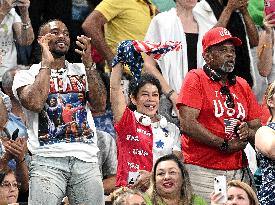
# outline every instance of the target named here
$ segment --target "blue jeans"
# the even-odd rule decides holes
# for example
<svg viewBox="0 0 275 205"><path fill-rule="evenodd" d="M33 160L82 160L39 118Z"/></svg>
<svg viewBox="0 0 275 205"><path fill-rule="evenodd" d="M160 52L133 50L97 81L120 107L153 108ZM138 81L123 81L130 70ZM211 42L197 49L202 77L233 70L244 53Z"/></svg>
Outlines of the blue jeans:
<svg viewBox="0 0 275 205"><path fill-rule="evenodd" d="M94 205L104 205L104 194L102 181L100 171L97 163L84 162L74 157L67 157L61 158L49 157L33 156L30 166L30 188L28 205L60 205L63 197L67 195L71 205L77 204Z"/></svg>

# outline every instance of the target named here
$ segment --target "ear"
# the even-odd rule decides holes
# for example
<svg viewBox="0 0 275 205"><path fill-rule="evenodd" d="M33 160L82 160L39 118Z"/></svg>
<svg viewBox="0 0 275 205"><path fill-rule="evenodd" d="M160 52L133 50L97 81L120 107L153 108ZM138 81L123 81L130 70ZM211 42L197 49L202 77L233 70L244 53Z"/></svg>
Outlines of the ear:
<svg viewBox="0 0 275 205"><path fill-rule="evenodd" d="M202 54L204 59L206 63L207 64L211 64L211 63L213 60L213 56L210 54L212 53L206 52Z"/></svg>
<svg viewBox="0 0 275 205"><path fill-rule="evenodd" d="M130 95L130 99L133 104L136 105L137 104L136 99L133 95Z"/></svg>
<svg viewBox="0 0 275 205"><path fill-rule="evenodd" d="M273 108L274 108L274 103L272 99L268 99L267 102L268 107Z"/></svg>

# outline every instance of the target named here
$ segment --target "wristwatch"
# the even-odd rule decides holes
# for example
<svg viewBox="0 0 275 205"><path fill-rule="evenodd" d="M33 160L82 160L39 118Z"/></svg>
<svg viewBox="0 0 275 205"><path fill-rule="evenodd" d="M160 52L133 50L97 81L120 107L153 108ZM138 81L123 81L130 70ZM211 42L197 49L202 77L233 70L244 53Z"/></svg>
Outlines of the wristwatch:
<svg viewBox="0 0 275 205"><path fill-rule="evenodd" d="M220 146L221 147L219 147L221 151L227 151L229 147L228 140L224 139L224 140Z"/></svg>

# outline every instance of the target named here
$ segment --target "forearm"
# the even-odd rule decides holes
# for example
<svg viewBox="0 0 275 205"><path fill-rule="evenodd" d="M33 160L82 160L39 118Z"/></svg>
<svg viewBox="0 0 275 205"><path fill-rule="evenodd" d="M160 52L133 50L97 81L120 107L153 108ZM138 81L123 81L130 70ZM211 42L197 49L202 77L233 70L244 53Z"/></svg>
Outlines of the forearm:
<svg viewBox="0 0 275 205"><path fill-rule="evenodd" d="M11 9L12 8L10 4L6 1L0 1L0 22L2 22L7 14Z"/></svg>
<svg viewBox="0 0 275 205"><path fill-rule="evenodd" d="M28 168L25 161L21 162L18 162L16 168L16 174L17 178L21 184L21 190L24 192L28 191L29 185L29 175Z"/></svg>
<svg viewBox="0 0 275 205"><path fill-rule="evenodd" d="M18 88L19 98L21 103L25 108L34 112L40 112L43 108L47 99L49 93L50 83L50 75L51 71L47 68L42 68L36 77L34 83L30 85L28 85L22 88Z"/></svg>
<svg viewBox="0 0 275 205"><path fill-rule="evenodd" d="M218 20L217 25L216 23L215 27L227 27L227 25L233 11L233 9L231 8L232 7L226 6Z"/></svg>
<svg viewBox="0 0 275 205"><path fill-rule="evenodd" d="M122 90L121 85L121 81L123 70L122 64L120 63L119 63L114 67L113 68L111 73L110 84L110 97L111 105L114 117L114 122L119 122L121 118L126 107L126 104L124 96Z"/></svg>
<svg viewBox="0 0 275 205"><path fill-rule="evenodd" d="M96 69L92 69L86 68L86 72L89 89L89 101L91 105L91 109L92 113L104 113L106 108L106 103L107 95L106 88L102 79L100 75Z"/></svg>
<svg viewBox="0 0 275 205"><path fill-rule="evenodd" d="M3 100L1 96L0 99L0 131L1 129L2 131L5 126L8 120L8 113L6 108L3 102Z"/></svg>
<svg viewBox="0 0 275 205"><path fill-rule="evenodd" d="M203 144L213 147L219 148L223 142L223 139L213 134L199 123L197 120L185 119L186 120L181 119L181 125L182 129L184 132L186 134L191 138Z"/></svg>
<svg viewBox="0 0 275 205"><path fill-rule="evenodd" d="M102 56L108 63L110 67L112 60L113 59L115 55L113 53L111 49L107 44L104 35L104 25L107 21L105 17L99 12L97 11L93 11L87 18L84 22L82 26L83 29L87 36L91 38L92 45L93 45Z"/></svg>
<svg viewBox="0 0 275 205"><path fill-rule="evenodd" d="M273 64L273 30L271 27L270 31L265 31L267 30L262 31L261 36L260 34L259 45L257 50L258 58L258 68L260 75L265 77L269 75L271 72Z"/></svg>
<svg viewBox="0 0 275 205"><path fill-rule="evenodd" d="M247 34L246 35L248 36L250 45L252 47L254 47L258 46L259 41L259 37L257 29L250 15L249 14L247 9L245 9L242 13L242 14L244 21L246 29Z"/></svg>
<svg viewBox="0 0 275 205"><path fill-rule="evenodd" d="M110 176L107 178L103 180L103 184L104 192L105 195L109 195L111 193L116 189L115 185L116 181L116 176L114 175L115 176Z"/></svg>
<svg viewBox="0 0 275 205"><path fill-rule="evenodd" d="M255 120L252 122L247 122L249 128L248 133L248 139L249 143L253 146L251 147L255 147L255 135L257 131L261 126L260 120Z"/></svg>
<svg viewBox="0 0 275 205"><path fill-rule="evenodd" d="M20 26L21 28L21 32L17 39L19 44L22 45L29 45L33 42L34 38L33 27L32 29L31 21L29 17L29 15L28 11L26 12L22 12L21 15L22 22Z"/></svg>

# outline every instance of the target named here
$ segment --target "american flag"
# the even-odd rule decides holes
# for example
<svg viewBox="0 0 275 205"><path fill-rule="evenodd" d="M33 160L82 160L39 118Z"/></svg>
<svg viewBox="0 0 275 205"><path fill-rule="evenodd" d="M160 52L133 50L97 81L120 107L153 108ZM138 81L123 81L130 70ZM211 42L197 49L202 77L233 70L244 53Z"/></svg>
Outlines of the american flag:
<svg viewBox="0 0 275 205"><path fill-rule="evenodd" d="M181 42L177 41L167 41L162 43L160 42L153 42L137 40L127 40L120 42L120 43L117 48L117 54L114 58L112 62L112 67L113 67L120 62L128 65L132 74L137 81L141 77L141 72L144 62L142 57L141 52L145 52L148 55L152 55L153 59L158 59L164 54L168 52L173 50L178 51L182 48L182 46Z"/></svg>
<svg viewBox="0 0 275 205"><path fill-rule="evenodd" d="M234 129L238 123L239 121L239 119L231 118L227 119L224 119L225 133L230 136L231 136L235 135L234 130Z"/></svg>

